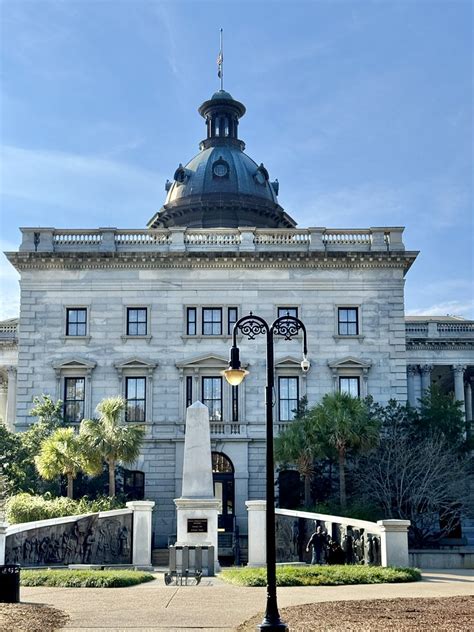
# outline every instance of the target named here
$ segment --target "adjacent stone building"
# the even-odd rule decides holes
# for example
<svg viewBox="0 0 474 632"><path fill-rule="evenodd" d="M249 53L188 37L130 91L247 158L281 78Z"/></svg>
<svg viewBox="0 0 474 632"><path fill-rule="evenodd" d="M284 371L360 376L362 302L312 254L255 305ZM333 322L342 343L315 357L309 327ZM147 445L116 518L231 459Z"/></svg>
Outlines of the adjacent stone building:
<svg viewBox="0 0 474 632"><path fill-rule="evenodd" d="M250 310L270 321L283 314L297 315L307 326L311 371L301 373L301 340L276 342L275 432L291 423L298 400L305 394L312 405L330 390L345 390L360 396L370 394L382 404L392 398L413 403L430 384L437 380L464 402L467 419L472 419L471 379L474 374L474 322L451 318L404 319L404 281L418 253L405 250L402 227L372 227L365 229L300 228L278 203L279 181L271 181L267 169L247 156L236 129L246 108L221 89L199 108L208 132L196 157L176 169L172 182L166 182L167 197L163 208L151 218L147 228L125 230L112 227L80 230L23 227L20 250L6 255L21 275L21 307L19 320L0 324L0 417L12 428L21 431L32 421L28 414L34 396L45 392L63 400L66 419L73 424L92 415L100 399L120 393L127 399L126 420L146 423L147 435L142 455L128 472L128 484L156 504L154 531L156 546L165 546L176 531L174 499L180 497L185 415L186 407L198 399L209 407L216 495L222 499L221 527L231 533L236 524L246 533L246 500L265 497L264 383L265 357L263 341L241 341L241 358L251 373L240 387L230 387L219 373L226 367L233 323Z"/></svg>

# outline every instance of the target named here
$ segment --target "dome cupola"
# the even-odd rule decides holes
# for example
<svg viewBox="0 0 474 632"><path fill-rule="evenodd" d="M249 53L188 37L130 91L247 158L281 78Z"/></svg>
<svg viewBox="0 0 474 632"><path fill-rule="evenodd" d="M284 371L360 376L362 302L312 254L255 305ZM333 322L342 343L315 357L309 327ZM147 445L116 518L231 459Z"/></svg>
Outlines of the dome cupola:
<svg viewBox="0 0 474 632"><path fill-rule="evenodd" d="M221 89L201 105L198 111L205 121L207 137L199 144L200 152L185 165L179 164L171 181L167 180L165 187L167 195L164 205L149 221L148 228L183 226L194 228L243 227L290 228L296 225L295 221L284 212L277 199L279 188L278 180L270 181L269 174L263 163L259 165L244 153L245 143L237 137L239 121L246 111L245 106L226 91Z"/></svg>

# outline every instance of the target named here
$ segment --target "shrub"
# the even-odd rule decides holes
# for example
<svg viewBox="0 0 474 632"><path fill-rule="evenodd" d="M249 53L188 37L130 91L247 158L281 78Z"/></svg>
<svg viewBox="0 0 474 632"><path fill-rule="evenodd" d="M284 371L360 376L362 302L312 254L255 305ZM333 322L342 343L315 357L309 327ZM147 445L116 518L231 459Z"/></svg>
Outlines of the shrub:
<svg viewBox="0 0 474 632"><path fill-rule="evenodd" d="M285 566L277 567L277 586L333 586L351 584L399 583L418 581L422 578L418 569L389 567L355 566L344 565L326 566ZM224 570L218 575L222 580L235 585L251 587L261 587L266 586L266 568L233 568Z"/></svg>
<svg viewBox="0 0 474 632"><path fill-rule="evenodd" d="M92 500L84 497L79 500L74 500L63 497L36 496L26 493L21 493L8 499L6 506L6 516L7 520L10 524L14 524L80 514L97 512L120 508L124 506L119 500L106 497L102 497Z"/></svg>
<svg viewBox="0 0 474 632"><path fill-rule="evenodd" d="M70 570L23 570L20 575L21 585L31 587L38 586L87 588L91 587L100 588L123 587L131 586L151 581L155 578L152 574L138 571L118 570L111 571L105 570L82 570L78 571Z"/></svg>

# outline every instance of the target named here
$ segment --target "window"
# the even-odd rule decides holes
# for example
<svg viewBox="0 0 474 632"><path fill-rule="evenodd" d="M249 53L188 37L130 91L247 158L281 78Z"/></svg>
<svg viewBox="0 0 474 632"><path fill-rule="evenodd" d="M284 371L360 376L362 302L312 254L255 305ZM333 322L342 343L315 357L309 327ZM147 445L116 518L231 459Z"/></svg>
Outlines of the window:
<svg viewBox="0 0 474 632"><path fill-rule="evenodd" d="M358 320L358 309L356 308L338 307L338 335L358 335L359 331Z"/></svg>
<svg viewBox="0 0 474 632"><path fill-rule="evenodd" d="M186 331L187 335L196 335L197 331L197 312L196 308L192 307L187 307L187 318Z"/></svg>
<svg viewBox="0 0 474 632"><path fill-rule="evenodd" d="M84 417L85 385L85 378L69 377L64 378L64 418L66 422L73 423L80 423Z"/></svg>
<svg viewBox="0 0 474 632"><path fill-rule="evenodd" d="M66 336L86 336L87 322L87 308L67 308L66 313Z"/></svg>
<svg viewBox="0 0 474 632"><path fill-rule="evenodd" d="M202 313L202 331L203 335L222 335L222 308L203 308Z"/></svg>
<svg viewBox="0 0 474 632"><path fill-rule="evenodd" d="M227 318L228 326L228 332L227 330L228 335L232 335L234 325L238 319L238 311L237 307L229 307L228 310L228 320Z"/></svg>
<svg viewBox="0 0 474 632"><path fill-rule="evenodd" d="M209 416L211 421L222 421L222 377L202 377L202 396L203 404L209 408Z"/></svg>
<svg viewBox="0 0 474 632"><path fill-rule="evenodd" d="M147 308L127 308L127 335L134 336L147 336Z"/></svg>
<svg viewBox="0 0 474 632"><path fill-rule="evenodd" d="M129 422L144 422L146 418L146 377L126 377L125 394L126 404L125 419Z"/></svg>
<svg viewBox="0 0 474 632"><path fill-rule="evenodd" d="M144 500L145 496L145 474L140 471L133 471L124 469L123 491L128 500Z"/></svg>
<svg viewBox="0 0 474 632"><path fill-rule="evenodd" d="M193 401L193 377L191 376L186 376L186 408L192 405Z"/></svg>
<svg viewBox="0 0 474 632"><path fill-rule="evenodd" d="M299 396L299 386L298 377L279 377L279 417L280 421L289 421L294 419L296 410L298 406Z"/></svg>
<svg viewBox="0 0 474 632"><path fill-rule="evenodd" d="M298 308L296 307L278 307L278 317L288 316L287 315L298 318Z"/></svg>
<svg viewBox="0 0 474 632"><path fill-rule="evenodd" d="M345 393L349 394L354 397L360 397L360 384L359 377L339 377L339 390L341 393Z"/></svg>
<svg viewBox="0 0 474 632"><path fill-rule="evenodd" d="M239 413L238 396L239 398L238 390L238 386L233 386L231 387L232 397L232 421L236 423L239 419Z"/></svg>

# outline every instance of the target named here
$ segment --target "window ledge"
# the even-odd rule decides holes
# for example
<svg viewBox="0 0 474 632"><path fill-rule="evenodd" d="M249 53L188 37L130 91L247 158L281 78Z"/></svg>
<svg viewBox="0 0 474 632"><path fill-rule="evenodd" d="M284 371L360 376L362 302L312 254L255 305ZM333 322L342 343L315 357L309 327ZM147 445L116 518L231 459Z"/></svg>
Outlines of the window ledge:
<svg viewBox="0 0 474 632"><path fill-rule="evenodd" d="M211 340L218 339L228 340L232 338L232 334L226 335L212 335L198 334L196 335L183 335L180 337L184 340L190 339L191 340L203 339L206 340L213 339Z"/></svg>
<svg viewBox="0 0 474 632"><path fill-rule="evenodd" d="M73 341L81 341L87 343L91 340L91 336L90 335L82 336L66 335L61 337L62 342Z"/></svg>
<svg viewBox="0 0 474 632"><path fill-rule="evenodd" d="M121 338L124 343L125 343L129 340L146 340L148 344L152 338L152 336L150 335L122 335Z"/></svg>
<svg viewBox="0 0 474 632"><path fill-rule="evenodd" d="M351 339L351 340L355 339L361 341L365 340L365 336L361 335L332 335L335 340L341 340Z"/></svg>

